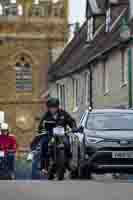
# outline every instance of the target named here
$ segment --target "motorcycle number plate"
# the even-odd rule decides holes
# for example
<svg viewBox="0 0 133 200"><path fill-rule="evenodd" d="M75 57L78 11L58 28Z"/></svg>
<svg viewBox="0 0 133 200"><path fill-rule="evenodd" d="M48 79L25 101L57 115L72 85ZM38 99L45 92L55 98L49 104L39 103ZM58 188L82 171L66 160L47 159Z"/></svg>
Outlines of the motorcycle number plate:
<svg viewBox="0 0 133 200"><path fill-rule="evenodd" d="M4 157L5 153L4 155L4 151L0 151L0 157Z"/></svg>
<svg viewBox="0 0 133 200"><path fill-rule="evenodd" d="M60 136L64 136L65 134L65 129L62 127L57 127L53 129L54 136L55 135Z"/></svg>

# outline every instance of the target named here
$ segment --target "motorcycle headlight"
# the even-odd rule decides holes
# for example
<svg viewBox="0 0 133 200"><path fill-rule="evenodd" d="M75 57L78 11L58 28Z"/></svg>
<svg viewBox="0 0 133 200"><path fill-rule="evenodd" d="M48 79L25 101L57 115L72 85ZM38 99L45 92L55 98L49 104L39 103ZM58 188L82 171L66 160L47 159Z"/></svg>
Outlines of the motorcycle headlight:
<svg viewBox="0 0 133 200"><path fill-rule="evenodd" d="M86 143L89 144L96 144L103 141L103 139L102 138L92 137L86 136Z"/></svg>
<svg viewBox="0 0 133 200"><path fill-rule="evenodd" d="M30 152L27 157L27 161L32 161L34 156L33 152Z"/></svg>

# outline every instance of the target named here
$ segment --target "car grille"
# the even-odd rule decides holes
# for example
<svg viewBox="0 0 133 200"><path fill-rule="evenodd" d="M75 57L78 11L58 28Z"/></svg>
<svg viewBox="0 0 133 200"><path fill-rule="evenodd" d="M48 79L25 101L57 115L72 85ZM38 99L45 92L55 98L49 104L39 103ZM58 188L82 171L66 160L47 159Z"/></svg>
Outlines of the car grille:
<svg viewBox="0 0 133 200"><path fill-rule="evenodd" d="M133 147L128 147L130 146L126 147L128 146L124 147L126 146L123 146L119 147L105 147L101 148L98 150L99 152L102 151L133 151Z"/></svg>
<svg viewBox="0 0 133 200"><path fill-rule="evenodd" d="M93 162L95 162L100 165L104 164L113 165L133 165L133 159L129 158L123 159L125 158L112 158L112 152L115 151L119 152L120 151L133 151L133 148L106 148L102 149L96 153L96 157L93 160Z"/></svg>
<svg viewBox="0 0 133 200"><path fill-rule="evenodd" d="M133 153L133 147L104 147L102 148L98 149L100 150L95 151L90 148L88 148L86 149L86 153L87 153L90 159L92 159L92 162L98 165L106 165L104 164L111 165L133 165L133 159L127 159L115 158L117 159L112 158L112 152L115 151L119 152L120 151L132 151Z"/></svg>
<svg viewBox="0 0 133 200"><path fill-rule="evenodd" d="M98 158L97 156L97 158L93 160L93 162L99 165L106 165L104 164L111 165L133 165L133 159L112 159L112 158L107 156L107 158L105 155L104 157L100 157Z"/></svg>

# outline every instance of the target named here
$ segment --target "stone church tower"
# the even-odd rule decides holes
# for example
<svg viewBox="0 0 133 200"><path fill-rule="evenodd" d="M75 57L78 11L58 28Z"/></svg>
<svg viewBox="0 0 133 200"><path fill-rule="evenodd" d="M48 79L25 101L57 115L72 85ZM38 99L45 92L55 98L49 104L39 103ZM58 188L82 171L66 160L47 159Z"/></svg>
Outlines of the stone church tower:
<svg viewBox="0 0 133 200"><path fill-rule="evenodd" d="M12 132L16 134L19 144L24 145L28 145L34 134L38 123L36 119L44 107L44 102L45 94L47 94L47 73L49 64L55 58L57 53L63 48L67 35L67 0L0 0L0 110L5 111L6 119L11 128Z"/></svg>

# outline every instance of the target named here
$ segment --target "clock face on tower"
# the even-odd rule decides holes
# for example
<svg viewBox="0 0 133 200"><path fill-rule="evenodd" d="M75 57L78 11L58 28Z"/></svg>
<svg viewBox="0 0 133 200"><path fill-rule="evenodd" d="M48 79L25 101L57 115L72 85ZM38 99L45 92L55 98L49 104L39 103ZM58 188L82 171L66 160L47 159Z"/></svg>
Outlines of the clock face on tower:
<svg viewBox="0 0 133 200"><path fill-rule="evenodd" d="M23 131L28 131L32 129L34 125L34 119L32 114L33 113L28 110L19 110L17 111L16 112L16 124L17 128L21 129Z"/></svg>

